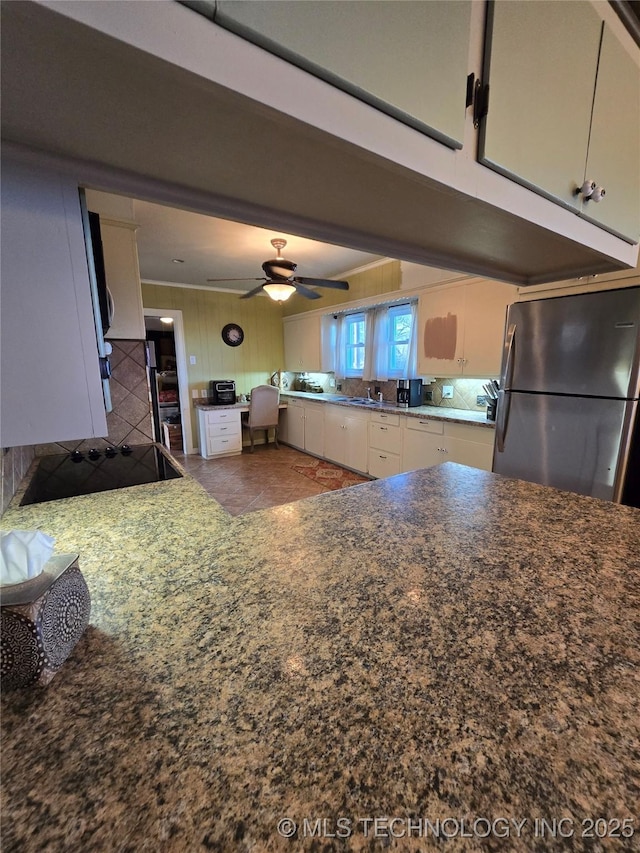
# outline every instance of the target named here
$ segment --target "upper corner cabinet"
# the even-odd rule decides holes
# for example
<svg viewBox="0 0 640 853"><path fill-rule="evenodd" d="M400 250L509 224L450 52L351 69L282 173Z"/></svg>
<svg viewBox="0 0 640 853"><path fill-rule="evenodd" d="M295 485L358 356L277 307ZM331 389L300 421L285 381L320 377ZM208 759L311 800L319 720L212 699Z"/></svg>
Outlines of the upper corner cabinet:
<svg viewBox="0 0 640 853"><path fill-rule="evenodd" d="M364 0L360 3L336 0L220 0L216 4L215 22L422 132L453 148L461 148L464 131L472 0Z"/></svg>
<svg viewBox="0 0 640 853"><path fill-rule="evenodd" d="M488 109L481 125L479 152L480 162L557 202L629 242L639 242L640 226L640 62L631 55L635 45L623 46L589 0L519 0L493 0L489 3L483 82L489 86ZM588 180L606 191L587 198L580 190Z"/></svg>

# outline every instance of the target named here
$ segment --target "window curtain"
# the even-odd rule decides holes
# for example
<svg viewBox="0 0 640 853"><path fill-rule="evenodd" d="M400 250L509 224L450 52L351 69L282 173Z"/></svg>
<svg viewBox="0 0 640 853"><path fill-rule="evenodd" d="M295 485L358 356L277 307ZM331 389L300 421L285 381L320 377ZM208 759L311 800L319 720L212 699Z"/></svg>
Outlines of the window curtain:
<svg viewBox="0 0 640 853"><path fill-rule="evenodd" d="M386 380L388 371L388 343L389 327L387 306L378 306L368 311L366 317L366 344L363 377L364 381Z"/></svg>
<svg viewBox="0 0 640 853"><path fill-rule="evenodd" d="M390 362L391 332L389 314L389 305L374 308L367 312L367 343L363 376L364 381L386 381L390 379L403 378L395 375L390 376ZM418 328L418 306L416 302L410 304L411 322L410 336L408 343L408 358L406 368L403 372L403 377L412 378L417 376Z"/></svg>
<svg viewBox="0 0 640 853"><path fill-rule="evenodd" d="M332 315L324 315L321 319L321 368L322 372L332 372L338 375L338 356L339 352L338 345L339 323L339 317Z"/></svg>
<svg viewBox="0 0 640 853"><path fill-rule="evenodd" d="M418 335L419 337L418 324L418 303L414 302L410 304L411 312L411 327L409 345L409 353L407 367L407 378L413 378L417 377Z"/></svg>
<svg viewBox="0 0 640 853"><path fill-rule="evenodd" d="M346 330L345 325L346 315L324 315L321 320L321 368L323 372L333 372L338 379L343 379L346 375Z"/></svg>

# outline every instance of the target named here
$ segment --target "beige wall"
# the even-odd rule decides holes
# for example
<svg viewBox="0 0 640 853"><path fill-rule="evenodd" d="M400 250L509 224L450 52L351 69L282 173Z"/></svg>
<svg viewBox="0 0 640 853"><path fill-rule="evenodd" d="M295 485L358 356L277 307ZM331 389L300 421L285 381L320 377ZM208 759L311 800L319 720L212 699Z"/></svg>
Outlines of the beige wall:
<svg viewBox="0 0 640 853"><path fill-rule="evenodd" d="M155 285L142 282L143 305L147 308L182 310L190 397L193 390L207 389L210 379L234 379L239 393L247 393L256 385L266 382L274 371L281 369L283 362L283 329L281 308L269 299L261 296L242 301L237 295L198 289ZM237 323L243 328L245 336L242 345L230 348L222 341L221 331L226 323ZM192 419L194 443L197 447L197 417ZM190 365L189 356L196 356L196 365Z"/></svg>
<svg viewBox="0 0 640 853"><path fill-rule="evenodd" d="M393 260L366 270L348 275L349 291L343 291L321 288L322 299L312 300L296 295L292 296L283 306L283 312L285 316L289 316L311 310L315 310L371 297L382 294L400 290L401 286L401 274L400 261Z"/></svg>

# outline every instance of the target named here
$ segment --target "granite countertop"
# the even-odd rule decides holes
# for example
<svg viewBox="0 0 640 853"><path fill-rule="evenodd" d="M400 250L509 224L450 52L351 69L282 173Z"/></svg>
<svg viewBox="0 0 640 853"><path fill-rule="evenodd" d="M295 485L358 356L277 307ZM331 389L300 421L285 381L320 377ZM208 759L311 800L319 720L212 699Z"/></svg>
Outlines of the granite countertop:
<svg viewBox="0 0 640 853"><path fill-rule="evenodd" d="M486 410L476 411L431 405L407 408L403 408L387 402L380 404L363 405L351 402L342 395L338 394L285 391L280 393L282 398L294 397L312 401L314 400L344 406L356 407L361 410L382 411L420 419L427 418L434 420L476 425L495 429L495 422L487 420Z"/></svg>
<svg viewBox="0 0 640 853"><path fill-rule="evenodd" d="M638 815L640 719L640 511L535 485L451 463L447 463L232 519L189 478L9 510L2 527L39 527L56 537L56 551L77 553L94 602L90 627L49 687L2 695L3 852L70 851L367 851L387 849L473 851L640 850ZM614 821L635 819L633 838L586 839L599 817L598 832L629 833ZM542 819L561 828L565 839L542 837Z"/></svg>

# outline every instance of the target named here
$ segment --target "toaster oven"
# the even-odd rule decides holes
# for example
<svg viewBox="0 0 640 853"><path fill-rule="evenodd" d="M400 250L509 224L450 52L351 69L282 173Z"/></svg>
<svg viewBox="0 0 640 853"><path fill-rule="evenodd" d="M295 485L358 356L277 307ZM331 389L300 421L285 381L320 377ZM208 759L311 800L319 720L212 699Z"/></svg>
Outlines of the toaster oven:
<svg viewBox="0 0 640 853"><path fill-rule="evenodd" d="M209 383L209 405L229 405L236 403L236 390L235 381L231 380L211 380Z"/></svg>

